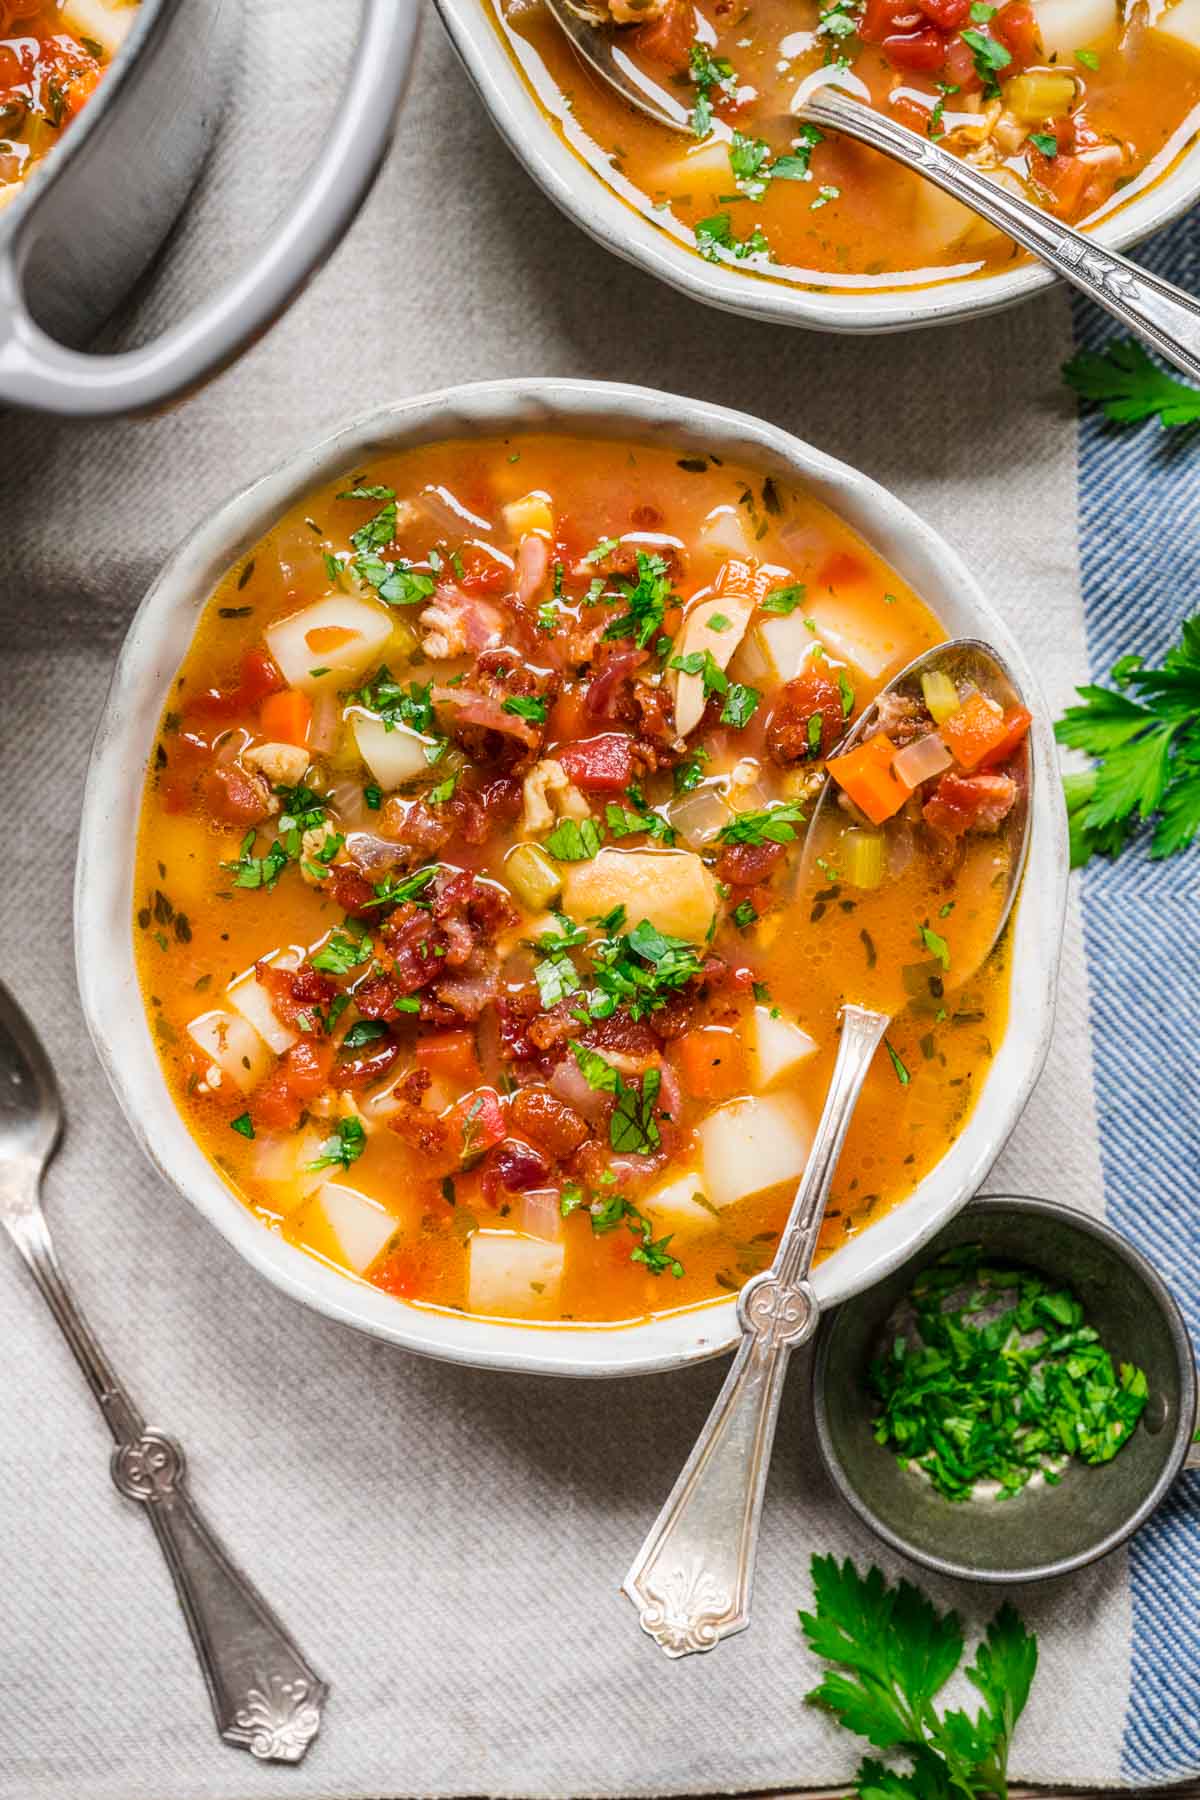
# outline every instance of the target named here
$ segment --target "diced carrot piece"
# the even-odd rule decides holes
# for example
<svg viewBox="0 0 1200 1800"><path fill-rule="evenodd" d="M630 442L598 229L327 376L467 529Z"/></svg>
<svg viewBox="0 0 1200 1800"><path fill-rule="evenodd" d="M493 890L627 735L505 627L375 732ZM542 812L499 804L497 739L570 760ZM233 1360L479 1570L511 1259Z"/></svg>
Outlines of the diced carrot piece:
<svg viewBox="0 0 1200 1800"><path fill-rule="evenodd" d="M426 1272L423 1258L412 1248L398 1248L382 1255L367 1273L369 1283L396 1297L411 1298L419 1294L426 1284Z"/></svg>
<svg viewBox="0 0 1200 1800"><path fill-rule="evenodd" d="M984 757L983 766L988 767L1004 762L1019 746L1027 734L1032 722L1032 714L1024 707L1013 707L1004 714L1005 735Z"/></svg>
<svg viewBox="0 0 1200 1800"><path fill-rule="evenodd" d="M671 1054L685 1092L703 1099L726 1099L742 1091L744 1073L738 1042L730 1032L717 1028L702 1027L687 1033L676 1040L671 1049Z"/></svg>
<svg viewBox="0 0 1200 1800"><path fill-rule="evenodd" d="M418 1065L429 1070L432 1075L470 1080L478 1075L479 1069L473 1032L463 1029L451 1029L423 1036L417 1044L416 1051Z"/></svg>
<svg viewBox="0 0 1200 1800"><path fill-rule="evenodd" d="M972 771L1002 743L1007 733L1006 716L1000 707L977 690L958 710L943 721L940 727L943 738L961 768Z"/></svg>
<svg viewBox="0 0 1200 1800"><path fill-rule="evenodd" d="M898 812L913 791L911 787L896 776L892 766L898 747L884 734L880 733L868 739L843 755L829 759L826 766L843 790L874 825L881 824Z"/></svg>
<svg viewBox="0 0 1200 1800"><path fill-rule="evenodd" d="M307 695L297 689L288 689L266 696L260 711L260 726L264 737L271 742L285 743L302 747L307 744L312 717L312 707Z"/></svg>

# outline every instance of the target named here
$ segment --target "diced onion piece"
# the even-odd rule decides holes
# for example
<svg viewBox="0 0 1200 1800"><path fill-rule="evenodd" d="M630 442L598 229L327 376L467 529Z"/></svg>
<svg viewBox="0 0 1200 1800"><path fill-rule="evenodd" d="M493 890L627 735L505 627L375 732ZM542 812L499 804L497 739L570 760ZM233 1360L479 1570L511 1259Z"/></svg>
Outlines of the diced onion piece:
<svg viewBox="0 0 1200 1800"><path fill-rule="evenodd" d="M697 848L711 842L732 817L731 809L722 794L714 787L705 787L674 800L668 807L667 814L670 824L687 844Z"/></svg>
<svg viewBox="0 0 1200 1800"><path fill-rule="evenodd" d="M62 21L78 38L89 38L101 45L106 57L112 57L123 42L137 14L137 0L64 0L61 10Z"/></svg>
<svg viewBox="0 0 1200 1800"><path fill-rule="evenodd" d="M549 496L545 492L536 491L503 506L502 512L506 529L511 537L519 538L531 533L538 533L552 538L554 529L554 519Z"/></svg>
<svg viewBox="0 0 1200 1800"><path fill-rule="evenodd" d="M755 626L745 634L729 666L728 672L731 678L749 685L760 685L776 674L775 662L768 652L759 626Z"/></svg>
<svg viewBox="0 0 1200 1800"><path fill-rule="evenodd" d="M544 1316L556 1309L564 1262L564 1244L505 1231L479 1230L470 1236L468 1251L469 1266L467 1304L471 1312L507 1317Z"/></svg>
<svg viewBox="0 0 1200 1800"><path fill-rule="evenodd" d="M839 846L847 883L858 889L867 890L879 887L883 879L886 861L884 836L881 832L853 829L845 833Z"/></svg>
<svg viewBox="0 0 1200 1800"><path fill-rule="evenodd" d="M605 915L620 905L630 926L646 919L663 933L700 945L705 939L717 906L716 880L692 851L646 848L627 850L604 848L593 860L570 865L563 872L563 910L578 922Z"/></svg>
<svg viewBox="0 0 1200 1800"><path fill-rule="evenodd" d="M279 1018L272 1005L267 987L257 979L256 973L252 970L227 987L226 999L254 1029L275 1054L282 1055L297 1039L298 1034Z"/></svg>
<svg viewBox="0 0 1200 1800"><path fill-rule="evenodd" d="M362 672L375 659L391 636L394 622L383 607L349 595L332 594L273 624L265 633L266 645L288 684L312 692L326 682L342 686L346 677Z"/></svg>
<svg viewBox="0 0 1200 1800"><path fill-rule="evenodd" d="M720 591L693 605L685 617L676 641L672 661L707 651L720 669L725 669L742 639L754 610L754 597ZM702 719L706 702L702 675L676 671L675 706L675 724L678 737L686 737ZM714 630L711 623L714 618L728 622L725 628Z"/></svg>
<svg viewBox="0 0 1200 1800"><path fill-rule="evenodd" d="M348 714L353 736L360 755L378 784L387 792L430 772L430 763L425 750L433 747L434 741L401 724L389 729L381 719L358 708L352 708Z"/></svg>
<svg viewBox="0 0 1200 1800"><path fill-rule="evenodd" d="M1047 56L1070 59L1077 49L1089 46L1105 36L1118 22L1117 0L1033 0L1034 12Z"/></svg>
<svg viewBox="0 0 1200 1800"><path fill-rule="evenodd" d="M717 1211L707 1199L702 1174L697 1170L691 1170L673 1179L647 1196L642 1205L656 1230L684 1225L692 1229L703 1227L711 1229L719 1223Z"/></svg>
<svg viewBox="0 0 1200 1800"><path fill-rule="evenodd" d="M1074 76L1069 73L1042 71L1021 73L1004 85L1004 104L1022 123L1036 125L1053 118L1065 117L1069 113L1075 97L1077 85Z"/></svg>
<svg viewBox="0 0 1200 1800"><path fill-rule="evenodd" d="M557 1187L527 1190L520 1197L518 1212L522 1229L528 1236L556 1244L562 1236L563 1223L560 1191Z"/></svg>
<svg viewBox="0 0 1200 1800"><path fill-rule="evenodd" d="M212 1010L191 1021L187 1028L188 1034L210 1061L244 1093L248 1093L264 1079L272 1064L272 1053L257 1030L239 1013Z"/></svg>
<svg viewBox="0 0 1200 1800"><path fill-rule="evenodd" d="M539 912L549 907L561 891L563 878L561 871L538 846L526 843L517 845L507 855L504 865L507 882L522 905L531 912Z"/></svg>
<svg viewBox="0 0 1200 1800"><path fill-rule="evenodd" d="M939 732L929 732L898 751L893 761L894 773L906 785L914 789L952 765L953 758Z"/></svg>
<svg viewBox="0 0 1200 1800"><path fill-rule="evenodd" d="M754 1009L752 1039L754 1065L758 1088L764 1089L793 1072L799 1065L817 1052L819 1045L803 1029L770 1006L759 1004Z"/></svg>
<svg viewBox="0 0 1200 1800"><path fill-rule="evenodd" d="M342 1183L326 1181L310 1205L305 1218L304 1241L308 1247L359 1274L363 1273L376 1258L396 1228L397 1220L379 1202Z"/></svg>
<svg viewBox="0 0 1200 1800"><path fill-rule="evenodd" d="M958 709L960 701L956 684L945 671L936 669L923 672L921 676L922 693L926 707L936 722L940 724Z"/></svg>
<svg viewBox="0 0 1200 1800"><path fill-rule="evenodd" d="M756 556L756 546L747 519L746 511L733 504L723 504L716 507L709 513L700 526L700 539L706 548L723 552L735 557L751 560ZM723 146L726 169L728 174L728 146Z"/></svg>
<svg viewBox="0 0 1200 1800"><path fill-rule="evenodd" d="M1152 17L1150 29L1200 51L1200 0L1177 0L1176 4L1167 6L1156 18Z"/></svg>
<svg viewBox="0 0 1200 1800"><path fill-rule="evenodd" d="M736 1100L714 1110L698 1127L704 1170L706 1195L716 1207L724 1207L783 1181L797 1180L802 1172L811 1147L812 1133L807 1114L794 1096L768 1096Z"/></svg>

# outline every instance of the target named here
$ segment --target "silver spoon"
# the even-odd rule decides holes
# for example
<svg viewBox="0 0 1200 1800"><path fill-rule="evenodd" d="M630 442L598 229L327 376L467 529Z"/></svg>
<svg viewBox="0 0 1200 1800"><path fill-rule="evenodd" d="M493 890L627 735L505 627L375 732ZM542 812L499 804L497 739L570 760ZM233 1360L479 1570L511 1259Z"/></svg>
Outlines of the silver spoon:
<svg viewBox="0 0 1200 1800"><path fill-rule="evenodd" d="M816 71L802 82L791 105L797 120L852 136L934 182L974 212L988 219L1068 282L1144 338L1185 375L1200 382L1200 304L1177 287L999 186L971 165L864 102L868 92L852 71L833 67ZM641 70L620 46L619 33L582 0L544 0L547 8L592 72L638 110L675 132L690 132L689 111ZM863 100L841 89L860 89Z"/></svg>
<svg viewBox="0 0 1200 1800"><path fill-rule="evenodd" d="M80 1366L115 1441L110 1474L120 1493L145 1505L170 1569L202 1669L219 1733L225 1741L262 1759L299 1763L316 1734L327 1689L260 1595L236 1568L197 1511L186 1488L183 1450L175 1440L145 1423L87 1325L60 1269L40 1201L41 1178L62 1134L62 1106L53 1071L26 1015L0 982L0 1218L26 1262Z"/></svg>
<svg viewBox="0 0 1200 1800"><path fill-rule="evenodd" d="M671 1658L706 1650L749 1625L761 1507L790 1351L814 1335L820 1306L808 1278L839 1154L869 1067L891 1020L891 1013L849 1003L842 1008L840 1048L813 1145L772 1264L742 1287L737 1307L741 1341L724 1384L680 1476L621 1585L636 1608L643 1628ZM1021 704L1016 685L999 656L982 643L961 638L923 654L890 683L884 693L918 691L921 672L935 668L970 677L1006 706ZM1007 922L1022 874L1028 845L1032 764L1026 739L1018 775L1022 796L1008 823L1006 885L989 940L973 964L956 970L956 985L970 979L986 959ZM806 838L805 858L822 854L823 823L832 828L840 812L832 782L827 784ZM840 748L851 748L871 726L877 707L870 707Z"/></svg>

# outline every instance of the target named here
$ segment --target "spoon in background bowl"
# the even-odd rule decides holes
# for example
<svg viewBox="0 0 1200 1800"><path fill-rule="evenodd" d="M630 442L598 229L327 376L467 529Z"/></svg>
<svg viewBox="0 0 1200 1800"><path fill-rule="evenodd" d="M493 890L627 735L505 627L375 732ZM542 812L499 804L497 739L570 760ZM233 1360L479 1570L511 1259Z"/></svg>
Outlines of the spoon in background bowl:
<svg viewBox="0 0 1200 1800"><path fill-rule="evenodd" d="M1151 345L1185 376L1200 382L1200 304L1182 290L1000 186L970 164L870 106L868 89L850 70L833 66L815 71L800 83L790 109L795 120L851 136L935 183L970 210L988 220ZM669 92L642 71L620 45L620 29L606 22L603 13L580 0L543 0L549 12L593 74L645 115L674 132L690 135L689 112Z"/></svg>
<svg viewBox="0 0 1200 1800"><path fill-rule="evenodd" d="M903 980L880 960L855 982L856 1000L843 1005L837 1058L813 1144L772 1264L744 1285L736 1303L742 1338L727 1377L686 1465L622 1583L622 1590L638 1609L642 1627L672 1659L710 1648L748 1626L761 1508L788 1359L816 1330L820 1309L809 1276L838 1159L865 1077L894 1014L909 1002ZM986 923L978 921L964 958L956 954L952 986L960 988L980 970L1007 924L1024 869L1029 837L1032 760L1027 737L1013 759L1019 793L1000 834L991 885L995 888ZM936 670L972 683L1007 708L1022 704L1016 684L998 654L976 639L946 641L909 664L868 708L836 753L847 752L872 732L882 703L892 694L908 700L922 694L921 676ZM829 779L806 835L799 888L817 874L828 885L831 853L852 823ZM918 842L913 855L929 854Z"/></svg>
<svg viewBox="0 0 1200 1800"><path fill-rule="evenodd" d="M83 1317L60 1268L40 1201L41 1178L62 1134L62 1104L51 1065L27 1017L0 982L0 1219L25 1261L88 1382L115 1442L109 1470L120 1493L145 1507L165 1555L201 1666L219 1733L228 1744L249 1750L256 1759L299 1763L317 1732L327 1688L258 1593L232 1562L194 1506L186 1486L183 1450L174 1439L144 1422ZM80 1672L94 1690L96 1672Z"/></svg>

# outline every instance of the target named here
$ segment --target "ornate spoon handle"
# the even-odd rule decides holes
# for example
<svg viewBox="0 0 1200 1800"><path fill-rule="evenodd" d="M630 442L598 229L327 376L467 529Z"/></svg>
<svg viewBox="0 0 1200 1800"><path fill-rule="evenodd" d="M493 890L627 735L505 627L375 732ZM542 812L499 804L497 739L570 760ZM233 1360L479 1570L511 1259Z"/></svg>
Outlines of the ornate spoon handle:
<svg viewBox="0 0 1200 1800"><path fill-rule="evenodd" d="M919 172L1033 252L1053 270L1155 346L1166 359L1191 379L1200 380L1200 304L1186 293L1114 251L1099 246L1085 234L1046 215L1024 199L1005 190L970 165L892 119L827 85L795 103L795 115L807 122L846 133Z"/></svg>
<svg viewBox="0 0 1200 1800"><path fill-rule="evenodd" d="M327 1689L253 1586L235 1567L196 1509L186 1489L184 1454L175 1440L146 1425L90 1329L62 1274L34 1188L26 1204L5 1208L3 1219L79 1362L116 1442L110 1466L118 1490L145 1506L166 1557L202 1669L221 1738L261 1759L299 1762L317 1731Z"/></svg>
<svg viewBox="0 0 1200 1800"><path fill-rule="evenodd" d="M836 1063L816 1136L773 1264L746 1284L737 1301L742 1340L726 1380L688 1460L621 1587L638 1608L641 1626L671 1658L707 1649L749 1625L755 1557L763 1496L786 1369L791 1350L811 1336L818 1322L818 1304L808 1278L833 1174L865 1075L889 1021L885 1015L847 1005Z"/></svg>

